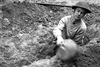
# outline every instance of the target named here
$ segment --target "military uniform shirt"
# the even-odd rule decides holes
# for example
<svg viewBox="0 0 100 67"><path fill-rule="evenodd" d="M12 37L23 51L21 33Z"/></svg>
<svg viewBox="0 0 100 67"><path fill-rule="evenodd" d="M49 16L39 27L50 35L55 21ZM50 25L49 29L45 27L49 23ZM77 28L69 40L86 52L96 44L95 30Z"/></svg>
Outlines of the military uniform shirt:
<svg viewBox="0 0 100 67"><path fill-rule="evenodd" d="M56 27L54 28L53 33L55 37L61 36L65 39L68 39L69 38L74 40L78 45L82 45L84 41L83 42L84 35L86 31L87 28L84 20L81 19L81 23L75 24L77 25L73 24L71 17L71 14L70 16L66 16L61 19Z"/></svg>

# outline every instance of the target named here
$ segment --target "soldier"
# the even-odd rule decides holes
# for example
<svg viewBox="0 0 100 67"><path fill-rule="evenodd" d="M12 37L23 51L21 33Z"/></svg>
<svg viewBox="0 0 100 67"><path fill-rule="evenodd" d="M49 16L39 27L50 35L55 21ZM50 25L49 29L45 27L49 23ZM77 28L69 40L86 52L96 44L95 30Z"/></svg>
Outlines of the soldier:
<svg viewBox="0 0 100 67"><path fill-rule="evenodd" d="M54 28L53 33L54 35L57 39L57 45L61 45L64 44L64 40L66 39L70 39L74 41L77 45L81 45L85 44L84 41L85 43L84 39L84 35L87 29L85 22L86 23L82 18L88 13L91 13L91 11L89 7L89 4L86 2L79 2L77 3L75 4L77 5L72 6L72 9L74 9L74 13L71 15L63 17L59 22L57 26L57 27ZM73 45L70 44L68 45L72 45L70 47L72 46L72 50L74 48Z"/></svg>

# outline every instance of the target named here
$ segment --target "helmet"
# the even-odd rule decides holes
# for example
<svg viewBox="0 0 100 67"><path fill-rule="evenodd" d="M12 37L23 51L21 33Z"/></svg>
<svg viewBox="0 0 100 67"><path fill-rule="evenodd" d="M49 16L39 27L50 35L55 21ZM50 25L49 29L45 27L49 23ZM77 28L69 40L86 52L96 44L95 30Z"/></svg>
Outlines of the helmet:
<svg viewBox="0 0 100 67"><path fill-rule="evenodd" d="M64 42L63 46L60 46L58 49L56 54L58 58L64 61L67 60L65 61L69 60L75 56L78 50L77 47L77 45L73 40L69 39L65 39Z"/></svg>
<svg viewBox="0 0 100 67"><path fill-rule="evenodd" d="M72 6L72 9L78 8L78 7L82 8L86 10L86 13L91 13L91 10L88 3L86 2L80 2L76 3L76 4Z"/></svg>

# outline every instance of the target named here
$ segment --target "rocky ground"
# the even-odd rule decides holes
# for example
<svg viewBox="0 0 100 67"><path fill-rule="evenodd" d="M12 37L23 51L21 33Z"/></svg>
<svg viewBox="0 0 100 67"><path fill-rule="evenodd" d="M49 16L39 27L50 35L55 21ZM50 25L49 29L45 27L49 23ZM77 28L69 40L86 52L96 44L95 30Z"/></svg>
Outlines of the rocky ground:
<svg viewBox="0 0 100 67"><path fill-rule="evenodd" d="M83 46L83 49L86 48L84 53L79 54L78 58L75 58L75 60L69 63L64 62L59 60L55 63L53 63L54 59L55 53L54 49L56 45L56 40L53 35L52 32L53 28L57 25L58 22L63 16L72 14L72 10L73 11L70 7L66 7L48 6L40 5L32 3L26 2L28 1L25 1L21 2L15 2L2 4L0 7L0 67L99 67L100 65L100 56L99 58L100 52L100 6L99 6L95 4L90 4L91 10L92 8L93 13L86 15L84 18L87 22L88 29L86 34L89 37L84 40L88 39L90 42Z"/></svg>

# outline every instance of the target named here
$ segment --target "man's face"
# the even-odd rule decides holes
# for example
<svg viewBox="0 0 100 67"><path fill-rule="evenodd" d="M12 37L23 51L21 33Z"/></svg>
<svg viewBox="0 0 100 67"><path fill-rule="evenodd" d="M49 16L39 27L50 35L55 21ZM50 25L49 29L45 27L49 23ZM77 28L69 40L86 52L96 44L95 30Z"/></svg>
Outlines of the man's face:
<svg viewBox="0 0 100 67"><path fill-rule="evenodd" d="M75 14L75 19L81 19L86 13L85 9L81 8L76 8L75 11L74 16Z"/></svg>

